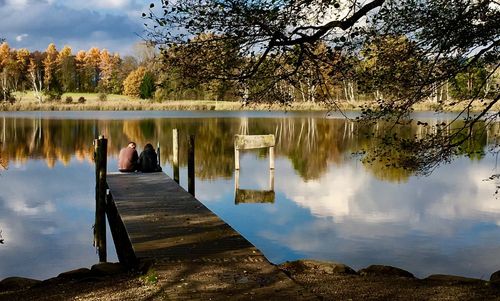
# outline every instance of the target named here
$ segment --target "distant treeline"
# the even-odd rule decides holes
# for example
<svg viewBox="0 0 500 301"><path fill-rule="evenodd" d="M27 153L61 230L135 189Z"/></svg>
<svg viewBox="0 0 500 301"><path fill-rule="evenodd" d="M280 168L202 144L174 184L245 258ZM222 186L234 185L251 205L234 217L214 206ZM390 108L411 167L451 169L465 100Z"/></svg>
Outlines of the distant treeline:
<svg viewBox="0 0 500 301"><path fill-rule="evenodd" d="M160 52L144 43L140 45L138 58L131 56L120 57L117 53L113 54L105 49L92 48L87 51L82 50L74 54L70 46L64 46L60 51L51 43L44 52L31 52L26 49L13 49L4 41L0 46L0 100L16 102L14 92L32 90L39 102L59 99L61 94L69 92L111 93L158 100L217 100L234 101L258 98L255 91L260 91L259 87L268 86L273 87L268 100L281 99L311 103L332 100L353 103L380 99L400 93L413 84L400 78L423 78L423 74L416 76L412 66L426 64L415 60L425 60L420 56L414 56L410 50L407 56L401 57L402 50L413 48L406 38L379 38L363 48L361 56L332 51L319 43L316 52L317 60L303 63L303 67L285 80L270 85L266 77L257 77L244 83L217 78L207 79L207 75L214 68L234 69L242 58L236 56L231 62L218 62L218 47L181 45L171 47ZM437 81L427 98L431 101L452 103L453 99L467 99L475 97L488 97L497 92L500 79L499 69L494 65L489 65L479 61L453 78ZM213 66L200 66L201 57L213 57ZM293 62L282 62L277 58L271 64L278 64L293 69ZM202 36L192 43L204 42Z"/></svg>
<svg viewBox="0 0 500 301"><path fill-rule="evenodd" d="M120 57L118 53L113 54L106 50L94 47L86 51L82 50L74 54L71 47L65 46L59 51L54 44L50 44L44 52L39 51L31 52L26 49L13 49L5 42L0 45L0 76L1 100L16 101L12 92L33 90L37 98L41 102L45 99L54 100L63 93L70 92L94 92L120 94L128 94L132 96L141 96L127 77L138 70L143 70L139 64L137 59L131 56Z"/></svg>

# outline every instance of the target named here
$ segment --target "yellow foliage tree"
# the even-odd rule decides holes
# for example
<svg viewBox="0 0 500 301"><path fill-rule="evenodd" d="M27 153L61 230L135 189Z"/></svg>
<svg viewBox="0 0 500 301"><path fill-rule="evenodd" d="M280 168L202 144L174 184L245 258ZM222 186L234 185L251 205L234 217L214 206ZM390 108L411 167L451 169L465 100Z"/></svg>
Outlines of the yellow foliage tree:
<svg viewBox="0 0 500 301"><path fill-rule="evenodd" d="M128 96L136 97L140 97L140 87L143 79L146 72L146 70L144 67L140 67L130 73L124 81L123 83L124 89L124 94Z"/></svg>
<svg viewBox="0 0 500 301"><path fill-rule="evenodd" d="M5 42L0 45L0 85L3 95L2 99L6 100L5 99L7 98L8 86L8 81L10 77L10 67L12 64L12 58L10 46Z"/></svg>
<svg viewBox="0 0 500 301"><path fill-rule="evenodd" d="M111 83L113 75L117 67L116 61L114 57L105 49L101 51L100 60L100 85L104 91L109 92L111 89Z"/></svg>
<svg viewBox="0 0 500 301"><path fill-rule="evenodd" d="M68 46L64 46L58 55L57 60L57 70L62 90L66 92L74 89L75 87L74 81L75 73L75 59L72 54L72 49Z"/></svg>
<svg viewBox="0 0 500 301"><path fill-rule="evenodd" d="M18 90L19 88L19 83L24 79L22 78L27 78L28 71L28 67L30 56L30 51L24 48L22 49L17 50L16 55L16 63L17 67L16 70L16 74L14 78L15 83L14 84L14 90Z"/></svg>
<svg viewBox="0 0 500 301"><path fill-rule="evenodd" d="M85 68L85 63L86 53L84 50L80 50L76 55L75 59L77 74L77 90L82 91L86 89L87 75Z"/></svg>
<svg viewBox="0 0 500 301"><path fill-rule="evenodd" d="M89 72L90 78L90 84L91 88L95 90L97 86L99 79L100 74L101 52L98 48L94 47L87 51L85 59L85 69Z"/></svg>
<svg viewBox="0 0 500 301"><path fill-rule="evenodd" d="M44 71L44 82L46 90L49 91L52 83L55 77L56 68L58 53L58 52L54 43L49 44L49 45L46 50L46 56L44 60L43 59Z"/></svg>

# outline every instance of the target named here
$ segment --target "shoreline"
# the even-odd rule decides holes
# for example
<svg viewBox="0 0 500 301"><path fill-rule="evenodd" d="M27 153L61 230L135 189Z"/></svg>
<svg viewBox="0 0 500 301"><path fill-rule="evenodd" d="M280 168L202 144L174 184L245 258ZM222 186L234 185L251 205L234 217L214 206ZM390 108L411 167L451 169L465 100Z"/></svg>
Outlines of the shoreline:
<svg viewBox="0 0 500 301"><path fill-rule="evenodd" d="M227 263L223 261L206 263L184 262L146 262L131 270L118 263L100 263L89 268L83 268L62 273L56 277L41 281L24 278L10 277L0 281L0 300L61 300L74 299L97 300L210 300L258 300L265 299L276 300L284 298L291 300L423 300L435 299L460 300L500 299L500 271L493 273L489 281L480 279L449 275L433 275L420 279L415 277L409 272L392 266L374 265L355 271L346 265L334 262L310 260L298 260L272 266L274 270L265 271L263 279L260 265L253 263ZM282 283L292 281L299 287L284 287Z"/></svg>
<svg viewBox="0 0 500 301"><path fill-rule="evenodd" d="M176 111L309 111L313 112L318 111L361 111L363 106L370 106L370 102L341 103L340 107L336 107L331 104L323 103L309 103L297 102L289 104L268 104L264 103L248 104L244 104L240 102L220 101L189 100L185 101L171 101L157 102L145 100L112 100L106 101L90 100L85 103L73 103L69 104L61 102L49 102L39 103L31 101L22 101L11 104L9 103L0 103L0 111L8 112L23 111L169 111L167 110ZM429 111L436 111L436 107L434 103L424 102L413 107L414 112ZM441 112L460 112L464 107L458 106L447 108ZM482 107L474 107L470 112L477 112L481 111ZM492 111L500 111L500 104L492 109Z"/></svg>

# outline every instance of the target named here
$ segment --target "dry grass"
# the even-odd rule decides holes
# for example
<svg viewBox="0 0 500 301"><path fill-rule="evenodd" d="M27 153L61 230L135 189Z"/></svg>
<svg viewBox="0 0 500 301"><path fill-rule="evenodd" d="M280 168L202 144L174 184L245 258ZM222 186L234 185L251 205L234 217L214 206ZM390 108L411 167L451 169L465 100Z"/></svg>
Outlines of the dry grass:
<svg viewBox="0 0 500 301"><path fill-rule="evenodd" d="M326 103L293 103L289 105L285 105L277 103L273 104L258 103L254 104L244 105L241 102L233 101L181 100L177 101L170 100L159 102L134 98L128 96L112 94L106 94L106 101L100 101L98 93L67 93L63 94L61 101L47 102L39 103L32 93L22 93L18 92L14 94L18 100L15 104L4 103L0 103L0 111L106 111L165 110L208 110L231 111L244 110L267 111L322 111L336 109L355 111L359 110L366 105L370 105L370 102L343 103L338 108ZM423 102L412 107L417 111L432 111L436 110L436 104L429 102ZM464 110L464 103L449 107L445 107L444 111L456 112ZM480 111L487 103L483 105L477 105L473 107L472 111ZM65 99L69 96L73 98L73 102L69 104L65 103ZM85 97L86 103L78 103L78 97ZM498 104L491 110L496 111L500 111L500 104Z"/></svg>

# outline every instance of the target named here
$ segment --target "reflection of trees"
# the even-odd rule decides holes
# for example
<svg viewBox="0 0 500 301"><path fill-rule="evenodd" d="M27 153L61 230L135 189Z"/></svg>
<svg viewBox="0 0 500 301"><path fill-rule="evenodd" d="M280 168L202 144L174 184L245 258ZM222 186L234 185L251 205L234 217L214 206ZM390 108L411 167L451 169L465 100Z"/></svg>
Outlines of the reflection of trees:
<svg viewBox="0 0 500 301"><path fill-rule="evenodd" d="M2 157L4 157L0 148L0 150L0 170L6 170L8 167L8 160ZM4 143L0 143L0 146L1 148L1 145Z"/></svg>
<svg viewBox="0 0 500 301"><path fill-rule="evenodd" d="M197 118L126 120L67 120L32 118L3 118L1 135L0 162L22 162L30 158L46 160L48 166L53 166L57 161L67 164L72 157L81 160L93 160L92 141L97 133L103 133L108 139L109 155L116 157L120 149L130 140L135 141L140 149L147 143L160 143L162 150L162 162L172 162L172 128L178 128L180 135L180 166L187 166L187 135L196 135L196 176L205 179L212 179L218 177L231 177L233 173L234 159L233 143L234 135L239 133L256 134L267 134L274 133L276 137L276 155L289 158L295 170L306 180L316 179L325 173L329 164L340 165L350 160L352 153L364 152L363 163L365 168L378 178L391 181L405 181L413 172L410 167L394 164L400 159L407 159L405 151L392 147L386 140L377 138L382 137L390 130L399 137L407 139L417 139L437 129L432 124L424 125L411 124L394 128L381 122L374 124L360 124L347 120L341 119L305 118L215 118L203 119ZM458 155L467 154L473 159L480 160L484 155L486 145L490 145L497 142L498 124L493 124L484 132L475 132L459 151ZM268 155L265 151L260 155Z"/></svg>

